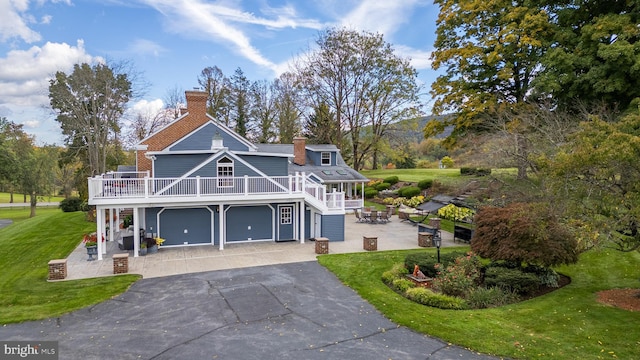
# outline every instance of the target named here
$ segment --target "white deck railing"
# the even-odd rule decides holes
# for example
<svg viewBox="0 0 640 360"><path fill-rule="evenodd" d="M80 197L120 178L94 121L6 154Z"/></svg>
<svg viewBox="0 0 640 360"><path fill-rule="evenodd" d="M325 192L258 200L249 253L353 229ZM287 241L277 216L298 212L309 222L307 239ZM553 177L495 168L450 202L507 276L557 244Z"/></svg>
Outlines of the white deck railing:
<svg viewBox="0 0 640 360"><path fill-rule="evenodd" d="M303 174L275 177L228 177L224 178L210 177L164 178L138 177L125 178L119 176L116 172L88 179L89 193L89 199L94 200L154 198L202 197L223 196L244 196L278 194L303 194L303 189L306 196L312 198L330 209L344 209L344 192L327 193L324 186L308 180Z"/></svg>

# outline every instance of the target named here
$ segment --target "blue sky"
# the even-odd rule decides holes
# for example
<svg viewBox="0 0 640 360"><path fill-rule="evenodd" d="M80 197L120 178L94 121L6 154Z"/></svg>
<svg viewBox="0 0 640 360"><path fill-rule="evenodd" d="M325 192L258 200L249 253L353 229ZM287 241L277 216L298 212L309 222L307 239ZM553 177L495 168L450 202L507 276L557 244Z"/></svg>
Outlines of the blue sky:
<svg viewBox="0 0 640 360"><path fill-rule="evenodd" d="M36 0L0 0L0 116L24 125L25 130L36 137L38 144L63 144L63 139L54 115L48 107L48 81L56 71L70 72L74 63L102 61L128 61L148 85L144 96L130 103L130 114L140 111L151 111L162 106L162 100L171 88L187 90L198 86L197 77L206 66L218 66L227 77L240 67L250 81L271 80L288 69L288 64L297 56L312 49L318 33L333 26L381 33L399 55L411 59L427 92L436 75L430 67L429 55L433 47L435 26L438 10L431 0L226 0L216 1L194 0ZM424 104L429 108L430 98L425 93Z"/></svg>

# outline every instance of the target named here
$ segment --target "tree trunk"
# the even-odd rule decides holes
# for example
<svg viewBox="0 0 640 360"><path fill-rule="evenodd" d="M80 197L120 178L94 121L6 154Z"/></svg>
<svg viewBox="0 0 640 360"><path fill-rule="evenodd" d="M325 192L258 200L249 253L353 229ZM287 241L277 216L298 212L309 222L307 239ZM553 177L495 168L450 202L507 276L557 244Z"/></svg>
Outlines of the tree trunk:
<svg viewBox="0 0 640 360"><path fill-rule="evenodd" d="M376 170L377 168L378 154L378 150L376 149L373 150L372 163L372 170Z"/></svg>
<svg viewBox="0 0 640 360"><path fill-rule="evenodd" d="M14 203L14 193L13 191L14 190L10 191L10 203Z"/></svg>
<svg viewBox="0 0 640 360"><path fill-rule="evenodd" d="M36 209L37 201L37 197L35 193L31 193L30 196L30 216L31 218L36 216Z"/></svg>

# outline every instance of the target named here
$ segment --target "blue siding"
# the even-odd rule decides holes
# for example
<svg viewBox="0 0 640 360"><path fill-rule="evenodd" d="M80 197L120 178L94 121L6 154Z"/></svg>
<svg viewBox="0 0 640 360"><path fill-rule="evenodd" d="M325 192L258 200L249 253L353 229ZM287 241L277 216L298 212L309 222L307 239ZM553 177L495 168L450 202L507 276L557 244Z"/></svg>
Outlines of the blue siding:
<svg viewBox="0 0 640 360"><path fill-rule="evenodd" d="M284 157L259 156L253 155L241 155L242 159L264 173L269 176L288 176L288 158Z"/></svg>
<svg viewBox="0 0 640 360"><path fill-rule="evenodd" d="M223 140L223 146L228 148L229 150L238 151L248 151L250 147L223 131L214 123L209 123L199 130L184 139L170 148L170 151L191 150L211 150L212 140L217 131Z"/></svg>
<svg viewBox="0 0 640 360"><path fill-rule="evenodd" d="M157 213L159 212L160 208L146 208L145 211L145 223L146 229L145 229L147 233L157 233L158 231L157 218Z"/></svg>
<svg viewBox="0 0 640 360"><path fill-rule="evenodd" d="M154 177L180 177L207 159L212 154L173 154L171 155L157 155L154 164Z"/></svg>
<svg viewBox="0 0 640 360"><path fill-rule="evenodd" d="M320 166L322 165L321 160L321 156L322 152L330 152L331 156L331 166L335 166L337 162L336 157L337 155L335 151L311 151L307 150L306 153L307 156L314 165Z"/></svg>
<svg viewBox="0 0 640 360"><path fill-rule="evenodd" d="M213 159L207 164L200 169L195 172L190 176L195 177L195 176L208 177L217 177L217 161L221 158L225 156L231 159L234 163L234 177L251 176L259 176L255 171L239 161L233 157L225 153L221 153Z"/></svg>
<svg viewBox="0 0 640 360"><path fill-rule="evenodd" d="M230 207L226 212L226 236L227 242L243 241L254 240L258 240L273 239L273 219L274 213L271 207L265 206L239 206L237 207Z"/></svg>
<svg viewBox="0 0 640 360"><path fill-rule="evenodd" d="M322 215L322 222L321 226L322 236L327 238L331 241L344 241L345 233L345 229L344 224L345 222L344 215Z"/></svg>

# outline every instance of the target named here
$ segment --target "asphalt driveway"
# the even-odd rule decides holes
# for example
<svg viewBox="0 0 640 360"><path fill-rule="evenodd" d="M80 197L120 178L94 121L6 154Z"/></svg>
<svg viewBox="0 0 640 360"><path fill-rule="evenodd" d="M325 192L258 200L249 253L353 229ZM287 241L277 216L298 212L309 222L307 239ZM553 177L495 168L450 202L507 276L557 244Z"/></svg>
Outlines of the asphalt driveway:
<svg viewBox="0 0 640 360"><path fill-rule="evenodd" d="M226 270L143 279L134 284L126 293L97 305L50 320L8 325L0 328L0 339L4 341L18 340L59 341L59 359L336 359L495 359L458 348L392 323L350 289L341 284L331 273L314 261L298 263Z"/></svg>

